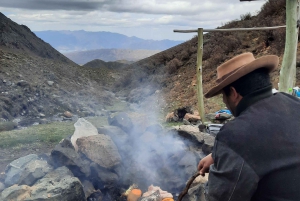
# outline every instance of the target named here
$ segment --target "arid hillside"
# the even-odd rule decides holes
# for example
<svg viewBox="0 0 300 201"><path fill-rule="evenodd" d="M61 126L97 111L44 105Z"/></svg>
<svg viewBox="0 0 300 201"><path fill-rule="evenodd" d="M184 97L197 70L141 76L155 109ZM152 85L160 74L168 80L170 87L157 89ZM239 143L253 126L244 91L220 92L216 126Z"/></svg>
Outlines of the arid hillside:
<svg viewBox="0 0 300 201"><path fill-rule="evenodd" d="M159 95L158 103L160 98L164 98L165 102L161 101L160 110L167 112L176 108L184 106L191 106L197 109L196 84L196 73L197 47L197 36L182 44L135 63L131 65L126 69L127 73L115 84L115 90L127 94L128 100L134 102L141 102L149 100L149 97ZM216 69L218 65L236 55L245 52L252 52L257 57L269 54L274 54L279 56L281 61L283 56L285 41L285 28L281 29L264 31L225 32L215 32L204 34L203 73L203 78L204 92L213 86L216 75ZM239 20L231 21L218 28L240 28L274 26L285 25L285 0L268 0L257 15L252 17L250 13L240 16ZM205 101L206 112L213 112L221 108L222 104L219 96ZM279 78L279 74L280 68L272 74L272 80L273 84L276 89ZM297 85L300 85L300 71L297 67Z"/></svg>
<svg viewBox="0 0 300 201"><path fill-rule="evenodd" d="M32 33L29 28L23 25L19 25L0 13L0 91L0 121L13 121L24 122L25 125L35 122L42 122L45 118L48 119L67 110L71 112L82 116L99 114L106 105L111 104L112 94L104 87L114 80L112 76L105 80L98 77L99 69L94 69L90 67L81 67L70 60ZM104 78L109 75L101 73Z"/></svg>

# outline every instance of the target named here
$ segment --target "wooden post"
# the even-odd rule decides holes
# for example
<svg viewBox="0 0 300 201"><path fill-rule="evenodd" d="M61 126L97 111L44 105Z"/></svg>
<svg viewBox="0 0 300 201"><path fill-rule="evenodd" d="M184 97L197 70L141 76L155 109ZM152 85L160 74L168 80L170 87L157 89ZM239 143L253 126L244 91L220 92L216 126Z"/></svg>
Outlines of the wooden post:
<svg viewBox="0 0 300 201"><path fill-rule="evenodd" d="M297 9L299 13L299 1L297 0L287 0L286 3L286 37L285 48L282 65L280 72L279 85L279 91L288 93L291 92L289 89L290 88L294 87L296 78L296 56L297 52L298 36L298 31L297 22L298 16Z"/></svg>
<svg viewBox="0 0 300 201"><path fill-rule="evenodd" d="M204 124L206 121L205 116L203 95L202 78L202 66L203 48L203 30L202 28L198 28L198 41L197 60L197 65L196 69L197 75L197 89L198 103L198 107L199 113L201 117L202 124Z"/></svg>

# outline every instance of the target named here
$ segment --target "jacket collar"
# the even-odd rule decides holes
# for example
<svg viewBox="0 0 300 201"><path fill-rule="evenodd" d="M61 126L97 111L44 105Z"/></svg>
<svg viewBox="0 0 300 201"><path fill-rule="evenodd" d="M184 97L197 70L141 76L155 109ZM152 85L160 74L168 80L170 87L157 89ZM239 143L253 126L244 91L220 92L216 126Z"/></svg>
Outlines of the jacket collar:
<svg viewBox="0 0 300 201"><path fill-rule="evenodd" d="M241 101L238 104L236 108L235 115L237 117L245 110L250 106L257 102L261 100L269 97L272 96L272 85L265 87L261 89L255 91L243 97Z"/></svg>

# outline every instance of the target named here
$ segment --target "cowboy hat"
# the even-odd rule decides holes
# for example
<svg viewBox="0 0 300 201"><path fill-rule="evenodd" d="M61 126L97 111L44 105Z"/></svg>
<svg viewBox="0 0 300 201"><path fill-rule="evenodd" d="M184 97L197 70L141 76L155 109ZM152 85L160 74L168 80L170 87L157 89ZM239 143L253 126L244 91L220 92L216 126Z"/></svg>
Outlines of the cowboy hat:
<svg viewBox="0 0 300 201"><path fill-rule="evenodd" d="M267 68L269 73L274 70L278 66L279 60L278 56L274 55L269 55L261 57L257 59L255 59L252 53L247 52L239 55L225 62L218 67L217 68L217 76L216 85L208 91L205 95L206 98L210 98L216 95L220 94L222 89L240 78L249 73L259 68Z"/></svg>

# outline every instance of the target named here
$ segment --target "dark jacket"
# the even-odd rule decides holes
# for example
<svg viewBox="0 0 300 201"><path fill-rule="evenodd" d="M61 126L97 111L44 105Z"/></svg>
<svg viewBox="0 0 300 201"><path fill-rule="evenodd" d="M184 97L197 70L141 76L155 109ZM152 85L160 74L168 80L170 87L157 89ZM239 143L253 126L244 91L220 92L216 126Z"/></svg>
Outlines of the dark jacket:
<svg viewBox="0 0 300 201"><path fill-rule="evenodd" d="M300 201L300 99L284 93L278 93L272 96L271 87L268 87L246 96L241 100L236 109L237 117L232 121L224 125L216 137L212 155L214 163L210 168L209 180L206 187L206 192L207 200L214 201Z"/></svg>

